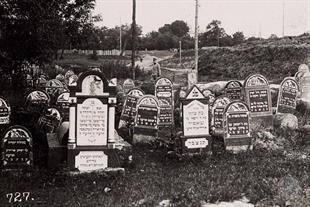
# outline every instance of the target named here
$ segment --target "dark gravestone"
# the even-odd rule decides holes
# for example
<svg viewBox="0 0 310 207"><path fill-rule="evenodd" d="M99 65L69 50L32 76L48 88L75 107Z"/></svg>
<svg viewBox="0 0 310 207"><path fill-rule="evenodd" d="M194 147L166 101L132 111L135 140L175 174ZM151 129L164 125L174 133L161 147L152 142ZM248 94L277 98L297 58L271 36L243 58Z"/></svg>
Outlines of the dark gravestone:
<svg viewBox="0 0 310 207"><path fill-rule="evenodd" d="M50 102L50 98L48 94L46 92L37 90L29 93L26 97L26 107L28 111L37 113L41 113L44 108L48 107L48 106Z"/></svg>
<svg viewBox="0 0 310 207"><path fill-rule="evenodd" d="M59 110L61 114L61 115L63 118L62 117L62 121L69 121L69 109L70 105L69 100L70 93L68 92L63 92L65 93L61 93L58 97L56 101L56 106Z"/></svg>
<svg viewBox="0 0 310 207"><path fill-rule="evenodd" d="M125 100L122 111L120 119L119 128L123 127L127 127L129 125L133 124L136 114L136 108L138 100L144 95L144 93L141 89L137 89L131 89L128 93Z"/></svg>
<svg viewBox="0 0 310 207"><path fill-rule="evenodd" d="M310 72L307 73L306 73L301 77L300 84L300 99L304 102L306 102L308 107L310 107Z"/></svg>
<svg viewBox="0 0 310 207"><path fill-rule="evenodd" d="M123 84L123 90L126 95L131 89L135 88L135 85L133 80L131 79L126 79Z"/></svg>
<svg viewBox="0 0 310 207"><path fill-rule="evenodd" d="M10 119L11 109L9 105L7 100L5 98L1 97L0 98L0 125L6 125L10 123Z"/></svg>
<svg viewBox="0 0 310 207"><path fill-rule="evenodd" d="M42 90L44 90L46 85L46 83L47 81L45 76L41 75L40 77L36 79L36 83L34 84L36 84L36 88Z"/></svg>
<svg viewBox="0 0 310 207"><path fill-rule="evenodd" d="M249 149L252 149L252 143L250 129L250 113L249 108L246 103L239 101L234 101L226 106L224 113L225 113L224 118L224 141L226 150L232 150L233 152L237 152Z"/></svg>
<svg viewBox="0 0 310 207"><path fill-rule="evenodd" d="M15 125L6 130L2 139L2 165L4 169L28 169L32 167L33 165L32 138L31 134L26 128L21 126Z"/></svg>
<svg viewBox="0 0 310 207"><path fill-rule="evenodd" d="M38 121L38 123L39 129L40 129L47 133L52 133L56 131L56 130L59 126L62 120L62 118L60 112L59 113L58 109L52 107L47 109L46 109L43 115L41 115Z"/></svg>
<svg viewBox="0 0 310 207"><path fill-rule="evenodd" d="M254 74L247 77L244 83L245 98L250 110L252 119L251 123L253 126L253 128L262 129L268 129L273 128L273 122L272 105L270 88L269 84L267 80L264 76L258 74Z"/></svg>
<svg viewBox="0 0 310 207"><path fill-rule="evenodd" d="M212 109L212 119L211 124L215 129L219 130L223 130L223 125L224 111L227 105L231 102L229 98L224 96L219 96L221 97L216 98L213 104Z"/></svg>
<svg viewBox="0 0 310 207"><path fill-rule="evenodd" d="M278 96L277 107L277 113L293 113L296 108L296 104L297 96L299 89L298 84L295 80L294 78L286 78L281 82Z"/></svg>
<svg viewBox="0 0 310 207"><path fill-rule="evenodd" d="M61 92L64 92L64 85L60 81L56 79L52 79L52 80L47 81L45 88L46 93L51 97L51 104L53 104L55 103L57 98Z"/></svg>
<svg viewBox="0 0 310 207"><path fill-rule="evenodd" d="M138 101L137 106L137 111L135 119L134 134L146 135L156 137L158 136L158 128L159 116L160 110L158 101L156 97L151 95L145 95Z"/></svg>
<svg viewBox="0 0 310 207"><path fill-rule="evenodd" d="M182 149L182 153L199 153L205 151L209 149L209 137L210 139L209 130L209 107L208 100L204 96L197 86L193 86L188 93L185 98L181 100L182 106L182 116L183 120L182 124L183 128L183 132L181 137Z"/></svg>
<svg viewBox="0 0 310 207"><path fill-rule="evenodd" d="M231 101L236 100L243 100L243 88L242 83L236 80L232 80L227 83L225 87L225 93L226 97L228 97Z"/></svg>
<svg viewBox="0 0 310 207"><path fill-rule="evenodd" d="M159 123L160 127L169 126L172 130L172 126L174 125L173 119L174 120L173 116L174 106L173 87L172 81L170 79L166 78L159 78L156 80L155 87L155 95L159 101L160 111L159 119Z"/></svg>

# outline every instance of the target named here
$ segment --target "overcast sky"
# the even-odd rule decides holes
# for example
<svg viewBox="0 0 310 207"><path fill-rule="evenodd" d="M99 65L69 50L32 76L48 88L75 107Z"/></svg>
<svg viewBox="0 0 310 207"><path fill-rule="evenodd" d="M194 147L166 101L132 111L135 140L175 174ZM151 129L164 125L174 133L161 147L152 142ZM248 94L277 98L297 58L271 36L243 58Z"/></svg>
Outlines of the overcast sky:
<svg viewBox="0 0 310 207"><path fill-rule="evenodd" d="M310 0L199 0L199 24L200 32L204 32L207 24L216 19L221 21L226 33L231 34L237 31L243 31L247 37L256 36L269 37L271 33L278 36L282 36L283 8L284 4L284 31L285 35L299 35L306 31L310 32ZM195 0L136 0L136 20L137 24L141 25L144 34L154 30L157 31L159 27L177 20L182 20L188 23L192 34L194 32ZM94 14L101 14L104 20L99 24L102 26L113 27L120 24L131 23L132 13L132 0L96 0L96 5Z"/></svg>

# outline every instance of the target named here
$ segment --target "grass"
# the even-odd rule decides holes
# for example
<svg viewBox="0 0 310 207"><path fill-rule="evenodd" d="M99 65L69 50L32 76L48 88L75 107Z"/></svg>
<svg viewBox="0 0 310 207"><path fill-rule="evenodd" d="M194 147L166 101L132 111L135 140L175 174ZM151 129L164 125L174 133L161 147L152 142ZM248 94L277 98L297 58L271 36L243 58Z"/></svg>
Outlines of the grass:
<svg viewBox="0 0 310 207"><path fill-rule="evenodd" d="M161 150L151 150L146 148L136 147L134 151L134 165L127 169L125 175L116 175L108 176L103 173L95 173L72 176L60 171L35 170L30 176L20 175L14 175L2 173L0 179L0 203L8 203L5 197L5 193L28 191L35 200L27 203L32 205L36 203L45 206L137 206L143 198L144 206L155 206L161 201L165 199L171 200L173 206L199 206L201 201L213 202L220 201L229 201L246 196L253 204L265 198L272 198L277 194L276 183L281 177L290 174L298 179L303 187L307 187L310 181L308 174L310 170L310 163L308 158L304 160L294 158L293 160L278 152L256 151L235 155L227 153L220 156L200 158L196 157L179 159L175 156L169 156ZM112 188L110 192L104 192L106 187Z"/></svg>

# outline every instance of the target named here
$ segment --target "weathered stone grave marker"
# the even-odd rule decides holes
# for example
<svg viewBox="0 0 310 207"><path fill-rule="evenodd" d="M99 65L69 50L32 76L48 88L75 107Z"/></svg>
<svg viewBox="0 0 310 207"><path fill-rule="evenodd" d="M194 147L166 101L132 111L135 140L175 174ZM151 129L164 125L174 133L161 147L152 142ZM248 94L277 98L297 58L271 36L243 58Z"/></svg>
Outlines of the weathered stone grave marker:
<svg viewBox="0 0 310 207"><path fill-rule="evenodd" d="M224 141L226 150L231 150L234 152L238 152L243 150L252 149L252 144L250 128L250 113L249 108L245 102L239 101L233 101L226 106L224 113Z"/></svg>
<svg viewBox="0 0 310 207"><path fill-rule="evenodd" d="M38 121L38 124L39 128L43 130L47 133L53 133L59 126L62 120L61 114L60 113L57 108L51 107L47 109L46 109L43 115L41 115Z"/></svg>
<svg viewBox="0 0 310 207"><path fill-rule="evenodd" d="M243 87L241 82L236 80L232 80L228 82L225 87L225 94L231 101L236 100L243 100Z"/></svg>
<svg viewBox="0 0 310 207"><path fill-rule="evenodd" d="M43 75L40 76L40 77L36 79L36 87L41 90L45 90L44 89L46 85L46 81L47 83L46 77Z"/></svg>
<svg viewBox="0 0 310 207"><path fill-rule="evenodd" d="M28 111L39 113L45 108L48 107L48 106L50 102L50 98L49 96L46 92L38 90L37 90L30 92L26 97L26 107Z"/></svg>
<svg viewBox="0 0 310 207"><path fill-rule="evenodd" d="M219 130L223 130L223 123L224 115L224 111L227 105L231 102L229 98L225 96L221 96L217 98L216 98L212 107L212 118L211 125L216 128L215 129Z"/></svg>
<svg viewBox="0 0 310 207"><path fill-rule="evenodd" d="M300 83L300 98L303 102L307 103L307 108L310 108L310 72L305 73L301 78Z"/></svg>
<svg viewBox="0 0 310 207"><path fill-rule="evenodd" d="M123 84L123 90L126 95L131 89L135 88L135 85L133 80L131 79L126 79Z"/></svg>
<svg viewBox="0 0 310 207"><path fill-rule="evenodd" d="M4 136L2 139L2 164L3 168L8 170L13 169L28 169L32 167L33 165L33 150L32 138L31 134L26 128L21 126L16 125L9 128L5 131Z"/></svg>
<svg viewBox="0 0 310 207"><path fill-rule="evenodd" d="M69 100L70 93L68 92L65 92L61 93L58 97L56 102L56 106L59 110L61 114L62 118L62 121L69 121L69 109L70 105Z"/></svg>
<svg viewBox="0 0 310 207"><path fill-rule="evenodd" d="M6 125L10 123L10 119L11 109L8 102L5 98L1 97L0 98L0 125Z"/></svg>
<svg viewBox="0 0 310 207"><path fill-rule="evenodd" d="M209 145L209 140L210 136L209 131L209 107L208 100L204 96L197 86L194 85L190 90L184 99L181 100L182 106L182 114L183 120L182 124L183 128L183 133L181 137L182 149L182 153L196 153L208 149Z"/></svg>
<svg viewBox="0 0 310 207"><path fill-rule="evenodd" d="M160 111L159 120L159 124L160 128L168 126L170 126L170 130L174 124L173 120L174 120L173 114L174 108L173 86L173 84L171 80L167 78L159 78L156 80L155 87L155 95L159 101Z"/></svg>
<svg viewBox="0 0 310 207"><path fill-rule="evenodd" d="M267 80L264 76L258 74L254 74L247 77L244 83L244 86L246 102L248 105L250 109L253 127L258 128L265 128L263 129L273 128L273 122L272 105L270 88L269 84Z"/></svg>
<svg viewBox="0 0 310 207"><path fill-rule="evenodd" d="M126 97L123 107L120 119L119 128L124 127L125 127L129 124L130 125L134 123L134 121L136 114L136 108L138 100L144 95L144 93L141 89L135 88L129 91Z"/></svg>
<svg viewBox="0 0 310 207"><path fill-rule="evenodd" d="M160 110L158 101L156 97L152 95L145 95L141 98L140 98L137 104L137 108L136 113L134 131L133 142L136 143L142 142L146 142L154 140L158 137L158 130L159 116Z"/></svg>
<svg viewBox="0 0 310 207"><path fill-rule="evenodd" d="M90 171L104 169L112 165L113 157L117 156L116 150L114 145L115 141L114 120L115 122L116 89L115 85L111 86L102 73L95 71L89 71L82 74L79 78L76 86L70 86L70 96L69 100L70 104L69 127L68 154L68 162L70 169L77 169L81 171Z"/></svg>
<svg viewBox="0 0 310 207"><path fill-rule="evenodd" d="M60 81L56 79L53 79L46 82L45 90L47 94L51 97L51 104L54 104L56 101L56 99L60 93L64 92L65 88L64 90L64 85Z"/></svg>
<svg viewBox="0 0 310 207"><path fill-rule="evenodd" d="M68 86L69 84L69 80L70 76L75 75L75 74L72 70L68 70L65 74L65 82Z"/></svg>
<svg viewBox="0 0 310 207"><path fill-rule="evenodd" d="M76 86L77 84L78 76L76 74L72 74L74 75L69 76L68 83L69 86Z"/></svg>
<svg viewBox="0 0 310 207"><path fill-rule="evenodd" d="M296 79L292 78L288 77L290 78L286 78L281 82L278 96L277 107L277 113L293 113L296 108L296 106L297 94L299 90L298 83L294 80Z"/></svg>

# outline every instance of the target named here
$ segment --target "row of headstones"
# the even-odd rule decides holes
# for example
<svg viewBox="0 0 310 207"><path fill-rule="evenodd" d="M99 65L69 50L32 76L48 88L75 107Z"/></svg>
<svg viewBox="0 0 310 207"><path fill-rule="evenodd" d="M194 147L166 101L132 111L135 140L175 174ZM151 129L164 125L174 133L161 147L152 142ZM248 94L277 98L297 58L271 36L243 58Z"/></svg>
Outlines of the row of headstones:
<svg viewBox="0 0 310 207"><path fill-rule="evenodd" d="M250 129L251 125L256 127L265 128L272 128L273 120L273 116L270 87L268 81L264 76L255 74L250 76L245 80L244 85L238 81L229 81L225 87L225 95L216 98L209 89L201 92L198 87L194 87L181 99L182 107L182 111L183 137L192 137L196 142L205 145L207 139L197 139L197 137L204 136L209 136L209 117L211 113L210 127L214 130L223 130L226 137L241 136L242 139L250 137ZM172 88L172 82L166 78L159 78L155 84L155 97L151 95L145 95L141 89L135 88L133 81L128 80L124 82L123 88L127 94L121 117L120 126L134 125L134 133L140 133L148 135L155 134L158 130L158 126L165 123L161 116L173 121L173 107L169 107L168 114L163 105L161 99L169 97L172 102L169 106L173 106ZM293 77L288 77L283 80L280 86L277 105L277 113L293 113L296 107L296 102L299 89L298 82ZM168 126L173 123L168 121ZM305 83L306 79L300 82ZM233 111L238 114L232 114Z"/></svg>

